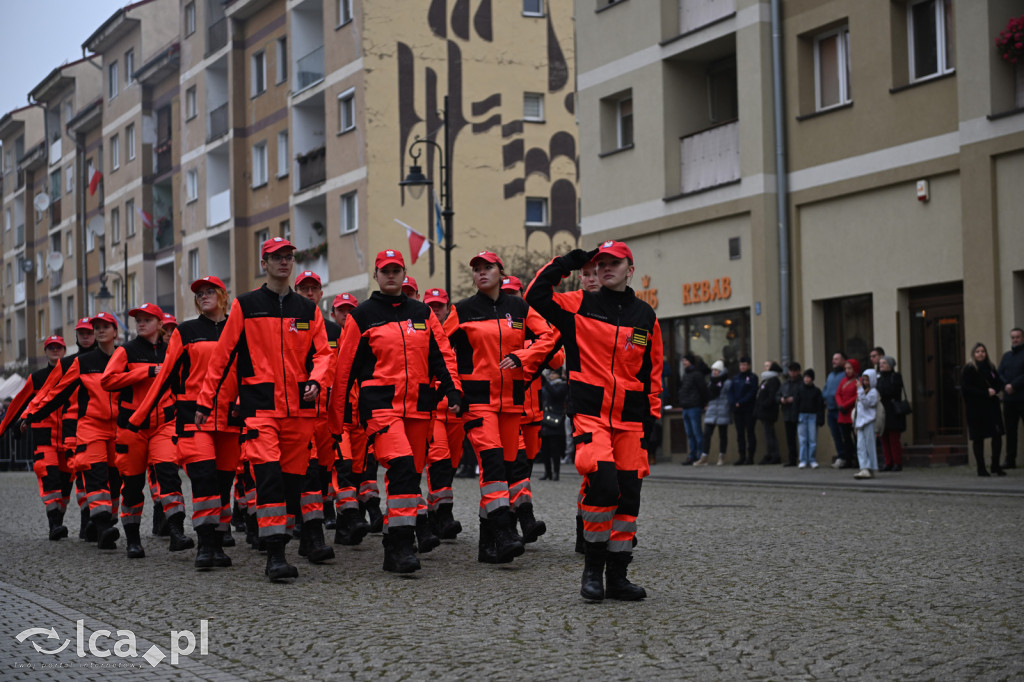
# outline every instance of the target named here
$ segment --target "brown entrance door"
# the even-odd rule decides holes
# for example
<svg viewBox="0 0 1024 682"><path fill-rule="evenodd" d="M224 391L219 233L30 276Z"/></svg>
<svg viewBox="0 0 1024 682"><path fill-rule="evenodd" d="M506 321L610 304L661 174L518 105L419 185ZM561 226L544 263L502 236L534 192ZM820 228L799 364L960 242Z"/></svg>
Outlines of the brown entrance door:
<svg viewBox="0 0 1024 682"><path fill-rule="evenodd" d="M954 287L930 288L913 291L910 298L911 342L911 359L914 379L911 398L914 409L914 444L922 445L929 444L940 445L963 444L965 433L961 399L959 391L960 378L965 356L962 285Z"/></svg>

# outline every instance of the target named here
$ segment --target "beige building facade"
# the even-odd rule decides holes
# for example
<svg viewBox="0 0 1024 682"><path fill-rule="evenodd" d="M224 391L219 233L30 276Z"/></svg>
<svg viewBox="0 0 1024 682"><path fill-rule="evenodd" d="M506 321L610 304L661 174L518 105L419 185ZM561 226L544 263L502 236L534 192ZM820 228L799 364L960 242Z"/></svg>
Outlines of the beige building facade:
<svg viewBox="0 0 1024 682"><path fill-rule="evenodd" d="M1013 189L1024 186L1024 125L1019 74L996 54L992 41L1010 17L1024 14L1024 3L1002 0L813 1L780 3L782 143L775 130L771 3L742 0L640 2L577 2L578 77L583 242L626 239L637 257L636 289L656 303L665 336L669 391L674 389L678 358L689 349L710 363L722 357L734 372L739 355L752 355L756 372L763 361L795 359L817 370L820 386L836 350L865 361L871 346L881 346L896 359L916 410L903 440L915 458L936 462L960 456L966 435L957 385L970 345L983 340L995 356L1008 349L1010 328L1024 324L1024 242ZM686 451L682 430L670 419L668 448L677 455ZM833 452L825 431L818 440L823 453ZM780 188L776 165L781 153L785 188ZM784 222L776 208L783 195Z"/></svg>

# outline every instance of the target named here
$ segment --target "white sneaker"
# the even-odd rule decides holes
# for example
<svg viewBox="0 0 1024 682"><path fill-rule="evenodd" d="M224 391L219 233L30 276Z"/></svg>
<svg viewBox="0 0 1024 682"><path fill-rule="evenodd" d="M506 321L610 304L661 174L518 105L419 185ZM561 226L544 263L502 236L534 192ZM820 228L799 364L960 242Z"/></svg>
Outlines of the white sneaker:
<svg viewBox="0 0 1024 682"><path fill-rule="evenodd" d="M799 469L803 469L807 468L807 464L805 462L801 462L797 465Z"/></svg>
<svg viewBox="0 0 1024 682"><path fill-rule="evenodd" d="M699 459L693 463L693 466L703 466L708 464L708 458L707 454L701 454Z"/></svg>
<svg viewBox="0 0 1024 682"><path fill-rule="evenodd" d="M861 469L858 473L854 475L854 478L859 479L868 479L873 478L873 474L870 470L866 469Z"/></svg>
<svg viewBox="0 0 1024 682"><path fill-rule="evenodd" d="M837 469L839 469L843 467L845 463L843 459L839 458L833 462L832 467L832 468Z"/></svg>
<svg viewBox="0 0 1024 682"><path fill-rule="evenodd" d="M718 456L718 460L716 464L716 466L722 466L724 463L725 455L721 452Z"/></svg>
<svg viewBox="0 0 1024 682"><path fill-rule="evenodd" d="M812 461L810 465L812 469L815 469L819 467L819 463L816 461Z"/></svg>

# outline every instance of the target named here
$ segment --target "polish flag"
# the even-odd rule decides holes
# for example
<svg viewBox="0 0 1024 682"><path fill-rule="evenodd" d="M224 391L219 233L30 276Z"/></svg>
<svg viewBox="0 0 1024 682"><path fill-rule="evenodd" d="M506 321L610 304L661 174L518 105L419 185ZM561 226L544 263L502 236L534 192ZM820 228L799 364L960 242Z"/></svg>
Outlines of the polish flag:
<svg viewBox="0 0 1024 682"><path fill-rule="evenodd" d="M429 242L425 236L412 228L407 224L397 219L394 220L405 228L409 245L409 249L411 257L411 264L415 264L419 257L426 253L429 248Z"/></svg>
<svg viewBox="0 0 1024 682"><path fill-rule="evenodd" d="M153 228L153 219L151 215L143 210L140 206L136 206L136 210L140 217L145 227L151 229Z"/></svg>
<svg viewBox="0 0 1024 682"><path fill-rule="evenodd" d="M89 192L90 196L94 195L102 178L102 173L95 169L94 168L89 181Z"/></svg>

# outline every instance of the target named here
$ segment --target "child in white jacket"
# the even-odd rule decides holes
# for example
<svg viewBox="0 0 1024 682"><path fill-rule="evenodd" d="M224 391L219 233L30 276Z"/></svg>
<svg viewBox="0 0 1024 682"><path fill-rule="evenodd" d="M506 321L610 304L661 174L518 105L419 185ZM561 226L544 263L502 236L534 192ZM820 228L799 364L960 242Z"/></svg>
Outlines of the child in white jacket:
<svg viewBox="0 0 1024 682"><path fill-rule="evenodd" d="M877 374L875 369L866 369L860 378L856 408L856 417L854 425L856 433L858 458L861 469L854 477L860 479L873 478L873 471L878 469L876 449L876 440L874 428L880 396L875 387L877 382Z"/></svg>

